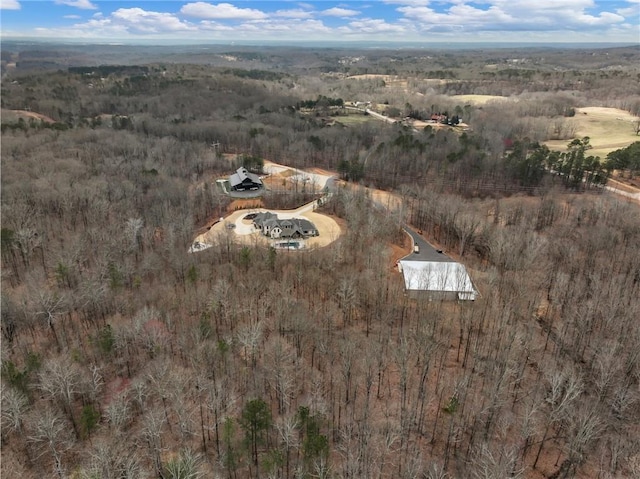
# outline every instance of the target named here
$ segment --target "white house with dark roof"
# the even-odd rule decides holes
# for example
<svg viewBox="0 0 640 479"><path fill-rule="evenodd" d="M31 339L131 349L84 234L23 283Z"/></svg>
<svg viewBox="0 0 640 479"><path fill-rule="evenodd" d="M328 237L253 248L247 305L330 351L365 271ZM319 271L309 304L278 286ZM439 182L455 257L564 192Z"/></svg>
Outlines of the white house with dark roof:
<svg viewBox="0 0 640 479"><path fill-rule="evenodd" d="M246 168L242 167L229 177L229 183L231 191L256 191L263 188L263 183L259 176L249 172Z"/></svg>

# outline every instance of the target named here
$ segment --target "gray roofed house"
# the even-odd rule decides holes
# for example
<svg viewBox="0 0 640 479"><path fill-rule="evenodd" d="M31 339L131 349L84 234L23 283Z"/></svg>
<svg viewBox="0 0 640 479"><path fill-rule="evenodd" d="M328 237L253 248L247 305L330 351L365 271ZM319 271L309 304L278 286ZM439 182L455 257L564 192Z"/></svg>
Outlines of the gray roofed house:
<svg viewBox="0 0 640 479"><path fill-rule="evenodd" d="M229 184L232 191L238 191L257 190L263 187L262 181L258 175L250 173L246 168L242 167L229 177Z"/></svg>
<svg viewBox="0 0 640 479"><path fill-rule="evenodd" d="M283 238L302 237L318 236L318 231L314 224L308 220L300 218L282 219L278 219L277 215L268 211L263 213L258 213L254 218L254 226L261 231L263 235L271 237L273 239Z"/></svg>

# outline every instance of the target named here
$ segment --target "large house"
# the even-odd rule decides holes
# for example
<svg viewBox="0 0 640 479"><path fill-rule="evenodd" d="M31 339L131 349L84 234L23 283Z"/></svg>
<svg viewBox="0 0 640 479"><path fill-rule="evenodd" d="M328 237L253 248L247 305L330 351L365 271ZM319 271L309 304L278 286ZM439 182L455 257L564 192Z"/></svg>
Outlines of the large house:
<svg viewBox="0 0 640 479"><path fill-rule="evenodd" d="M304 238L314 236L318 236L318 231L313 223L306 219L301 218L283 219L278 219L276 214L268 212L257 213L253 220L254 227L260 230L262 234L273 239L286 238Z"/></svg>
<svg viewBox="0 0 640 479"><path fill-rule="evenodd" d="M258 175L250 173L246 168L242 167L229 177L229 182L231 191L255 191L261 189L263 185L262 181Z"/></svg>

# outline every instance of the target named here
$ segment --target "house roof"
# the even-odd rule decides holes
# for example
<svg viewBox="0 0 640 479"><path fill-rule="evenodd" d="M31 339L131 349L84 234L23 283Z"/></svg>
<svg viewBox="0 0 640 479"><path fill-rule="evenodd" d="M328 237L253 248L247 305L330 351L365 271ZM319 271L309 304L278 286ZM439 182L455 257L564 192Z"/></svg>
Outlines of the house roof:
<svg viewBox="0 0 640 479"><path fill-rule="evenodd" d="M406 290L421 291L444 292L457 292L462 299L475 299L477 293L469 276L464 265L454 262L412 261L402 259L399 263L403 274Z"/></svg>
<svg viewBox="0 0 640 479"><path fill-rule="evenodd" d="M257 213L253 220L255 225L261 228L267 227L271 229L278 226L282 231L281 235L284 237L292 236L298 233L302 235L305 232L316 231L316 228L312 222L306 219L300 218L278 219L276 214L269 212L260 212L262 213Z"/></svg>
<svg viewBox="0 0 640 479"><path fill-rule="evenodd" d="M236 186L243 183L244 181L248 179L252 182L256 184L263 184L259 176L255 174L251 173L245 168L241 167L233 174L229 178L229 182L232 187Z"/></svg>
<svg viewBox="0 0 640 479"><path fill-rule="evenodd" d="M253 220L256 225L263 226L267 221L272 220L277 220L277 215L273 213L269 212L261 212L256 214Z"/></svg>
<svg viewBox="0 0 640 479"><path fill-rule="evenodd" d="M314 224L310 221L305 219L299 218L298 218L293 221L296 221L299 228L304 231L316 230L316 228Z"/></svg>

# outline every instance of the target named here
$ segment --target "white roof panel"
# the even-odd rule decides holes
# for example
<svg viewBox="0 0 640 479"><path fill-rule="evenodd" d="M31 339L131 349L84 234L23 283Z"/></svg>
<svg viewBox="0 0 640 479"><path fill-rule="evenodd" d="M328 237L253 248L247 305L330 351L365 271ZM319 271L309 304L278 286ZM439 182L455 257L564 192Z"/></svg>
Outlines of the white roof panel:
<svg viewBox="0 0 640 479"><path fill-rule="evenodd" d="M464 265L454 262L438 262L401 260L400 265L404 278L406 290L428 291L441 292L458 292L460 299L475 299L477 293L469 276Z"/></svg>

